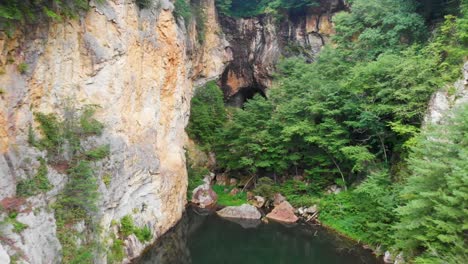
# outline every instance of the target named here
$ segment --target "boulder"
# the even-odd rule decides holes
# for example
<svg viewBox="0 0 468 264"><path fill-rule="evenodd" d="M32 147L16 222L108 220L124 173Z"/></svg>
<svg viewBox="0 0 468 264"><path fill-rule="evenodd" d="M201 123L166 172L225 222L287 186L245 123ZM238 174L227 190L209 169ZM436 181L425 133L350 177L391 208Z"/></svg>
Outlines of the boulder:
<svg viewBox="0 0 468 264"><path fill-rule="evenodd" d="M298 217L294 214L294 208L287 201L283 201L273 209L270 213L266 215L267 218L271 220L276 221L283 223L287 223L289 224L294 223L298 221Z"/></svg>
<svg viewBox="0 0 468 264"><path fill-rule="evenodd" d="M206 208L211 207L216 205L217 199L218 198L216 193L214 192L209 184L203 184L194 189L191 202L195 204L199 207L202 208Z"/></svg>
<svg viewBox="0 0 468 264"><path fill-rule="evenodd" d="M318 208L317 205L312 205L314 206L311 206L307 208L304 209L304 213L312 215L318 212Z"/></svg>
<svg viewBox="0 0 468 264"><path fill-rule="evenodd" d="M215 174L213 173L209 173L207 176L206 174L203 180L204 183L207 184L211 184L211 183L214 179L215 178Z"/></svg>
<svg viewBox="0 0 468 264"><path fill-rule="evenodd" d="M237 188L233 188L230 192L229 194L232 196L234 196L238 194L239 192L240 194L240 190Z"/></svg>
<svg viewBox="0 0 468 264"><path fill-rule="evenodd" d="M328 187L326 193L329 194L339 194L342 190L341 188L336 185L332 185Z"/></svg>
<svg viewBox="0 0 468 264"><path fill-rule="evenodd" d="M265 205L266 199L260 196L254 196L250 201L251 204L257 208L261 208Z"/></svg>
<svg viewBox="0 0 468 264"><path fill-rule="evenodd" d="M238 180L234 178L230 178L229 183L230 186L237 186L238 182Z"/></svg>
<svg viewBox="0 0 468 264"><path fill-rule="evenodd" d="M282 203L282 202L286 201L285 197L280 194L281 193L277 193L275 194L274 195L273 200L273 204L275 207Z"/></svg>
<svg viewBox="0 0 468 264"><path fill-rule="evenodd" d="M222 174L218 174L217 176L216 174L216 184L221 186L225 186L228 185L228 177L226 175Z"/></svg>
<svg viewBox="0 0 468 264"><path fill-rule="evenodd" d="M389 251L386 251L384 254L383 261L386 263L393 263L394 261L394 257L392 255Z"/></svg>
<svg viewBox="0 0 468 264"><path fill-rule="evenodd" d="M404 259L403 252L400 252L395 258L394 264L402 264L406 263Z"/></svg>
<svg viewBox="0 0 468 264"><path fill-rule="evenodd" d="M261 218L261 214L257 209L257 208L251 205L247 204L244 204L240 206L230 206L226 207L221 210L217 211L217 214L221 217L226 218L247 219L259 220Z"/></svg>

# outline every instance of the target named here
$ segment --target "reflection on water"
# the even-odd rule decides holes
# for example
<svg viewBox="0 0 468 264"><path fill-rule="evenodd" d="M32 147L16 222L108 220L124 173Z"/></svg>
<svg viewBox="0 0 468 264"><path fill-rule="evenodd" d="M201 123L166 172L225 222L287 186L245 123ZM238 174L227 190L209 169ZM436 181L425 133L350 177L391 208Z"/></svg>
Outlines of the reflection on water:
<svg viewBox="0 0 468 264"><path fill-rule="evenodd" d="M370 252L350 241L342 238L322 228L299 224L287 227L277 223L261 224L255 228L250 225L242 225L238 223L219 218L215 215L201 216L189 208L187 213L178 225L140 258L133 263L138 264L263 264L292 264L315 263L323 264L330 263L343 264L380 263Z"/></svg>

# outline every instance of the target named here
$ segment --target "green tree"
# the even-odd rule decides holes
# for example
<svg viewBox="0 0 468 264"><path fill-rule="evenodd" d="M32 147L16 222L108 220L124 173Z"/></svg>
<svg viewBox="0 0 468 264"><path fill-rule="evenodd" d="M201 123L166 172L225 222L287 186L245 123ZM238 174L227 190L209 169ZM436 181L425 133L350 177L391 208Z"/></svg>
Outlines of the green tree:
<svg viewBox="0 0 468 264"><path fill-rule="evenodd" d="M466 238L468 213L467 209L468 203L468 146L468 109L466 105L457 110L453 117L449 118L446 124L431 127L421 135L417 144L413 147L409 160L409 166L411 174L401 194L405 202L397 211L401 219L396 228L395 238L397 246L412 255L422 255L416 258L417 263L439 263L442 259L448 263L464 263L468 257L468 252L466 244Z"/></svg>
<svg viewBox="0 0 468 264"><path fill-rule="evenodd" d="M373 59L383 52L400 50L405 47L413 43L417 43L423 41L426 35L424 20L420 15L416 13L416 5L415 1L401 0L354 0L351 6L351 12L344 12L340 13L334 17L337 33L333 40L340 46L352 52L350 55L354 59L360 60L364 58Z"/></svg>
<svg viewBox="0 0 468 264"><path fill-rule="evenodd" d="M217 141L219 132L227 120L226 111L224 107L223 95L221 90L214 81L208 83L203 87L197 89L191 103L191 113L188 126L187 127L187 131L190 137L198 142L204 149L209 150L213 144Z"/></svg>

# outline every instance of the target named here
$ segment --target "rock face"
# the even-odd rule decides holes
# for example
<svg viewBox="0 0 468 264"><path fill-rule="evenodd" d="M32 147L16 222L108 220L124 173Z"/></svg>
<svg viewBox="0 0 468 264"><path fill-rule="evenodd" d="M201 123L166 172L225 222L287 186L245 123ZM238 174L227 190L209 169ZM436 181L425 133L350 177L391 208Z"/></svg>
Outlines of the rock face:
<svg viewBox="0 0 468 264"><path fill-rule="evenodd" d="M173 15L173 4L168 0L154 0L152 8L140 10L133 1L109 0L96 6L79 19L62 22L46 23L19 29L11 39L0 34L0 86L3 91L0 96L0 202L15 195L17 182L35 174L39 165L37 158L46 155L27 144L29 126L36 127L33 117L33 112L52 113L62 116L65 105L71 101L79 107L85 104L95 104L100 106L95 117L105 124L104 134L98 138L93 138L89 144L110 144L110 158L96 164L101 196L98 213L104 237L110 235L112 220L118 220L131 213L137 226L148 225L153 233L153 241L168 230L180 219L186 203L187 180L184 149L186 138L184 129L187 123L193 86L220 75L226 62L225 41L219 29L213 0L199 1L206 16L206 31L203 46L196 38L196 32L186 29L182 21L177 22ZM45 210L64 185L67 177L49 166L49 180L54 186L53 190L26 200L24 206L40 213L23 210L19 212L18 218L30 226L20 234L8 232L5 240L1 240L2 249L11 256L17 254L27 263L39 264L60 262L60 244L56 238L53 212ZM139 255L146 245L139 243L126 243L129 259ZM22 62L28 65L26 72L20 74L18 67ZM106 175L111 175L110 185L106 186L101 179Z"/></svg>
<svg viewBox="0 0 468 264"><path fill-rule="evenodd" d="M275 66L280 57L301 54L313 61L315 57L334 32L332 18L335 13L346 9L344 0L322 0L319 6L291 14L283 19L278 20L271 16L263 16L241 19L221 16L220 21L229 43L227 52L232 55L231 61L223 72L220 84L229 103L234 106L241 106L245 101L257 94L265 95L266 88L270 87Z"/></svg>
<svg viewBox="0 0 468 264"><path fill-rule="evenodd" d="M226 207L221 210L217 211L217 214L222 217L225 218L248 219L246 220L257 220L261 218L261 214L257 209L257 208L251 205L248 204L244 204L240 206L230 206Z"/></svg>
<svg viewBox="0 0 468 264"><path fill-rule="evenodd" d="M271 220L276 221L283 223L291 224L296 222L298 221L298 217L294 214L294 208L287 201L283 201L283 202L276 206L275 207L270 213L266 215L267 218Z"/></svg>
<svg viewBox="0 0 468 264"><path fill-rule="evenodd" d="M468 62L466 62L462 70L463 74L463 78L454 83L453 87L449 88L442 89L434 93L429 103L428 111L425 117L425 124L442 124L446 118L446 115L450 113L450 111L460 105L468 103Z"/></svg>

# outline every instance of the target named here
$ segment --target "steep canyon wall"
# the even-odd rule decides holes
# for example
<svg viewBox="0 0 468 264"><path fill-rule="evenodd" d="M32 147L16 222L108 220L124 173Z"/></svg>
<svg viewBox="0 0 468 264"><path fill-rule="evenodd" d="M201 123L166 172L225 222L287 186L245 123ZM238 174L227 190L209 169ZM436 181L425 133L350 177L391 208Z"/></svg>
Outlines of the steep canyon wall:
<svg viewBox="0 0 468 264"><path fill-rule="evenodd" d="M213 0L200 1L207 16L206 40L203 45L198 44L195 33L181 21L176 21L173 12L173 5L169 0L153 1L152 8L140 10L133 1L115 0L95 5L81 18L60 23L42 23L38 25L21 27L11 39L3 34L0 39L0 65L3 72L0 76L0 141L0 200L4 206L15 206L18 213L17 220L29 226L19 234L12 231L11 226L3 227L0 252L17 258L26 263L59 263L61 246L56 236L56 226L53 211L49 208L64 185L67 177L59 169L49 166L48 177L54 187L49 192L24 199L15 198L16 186L20 180L33 177L39 166L38 157L44 157L45 153L34 148L27 143L29 126L36 127L33 112L62 114L66 105L72 103L78 108L86 104L99 105L96 116L105 126L103 135L89 140L88 145L110 144L110 157L95 164L101 196L98 215L104 238L116 231L111 226L112 219L118 220L130 213L138 226L149 226L153 235L152 242L169 229L180 219L186 203L186 175L184 147L186 136L184 129L188 119L190 102L194 83L219 76L224 67L224 43L218 26ZM132 235L125 243L128 259L138 256L145 246ZM107 187L102 181L105 175L112 177ZM23 73L18 70L21 65L29 65Z"/></svg>
<svg viewBox="0 0 468 264"><path fill-rule="evenodd" d="M67 178L62 169L48 166L48 177L53 186L49 192L24 199L16 197L16 186L19 181L33 177L40 166L38 158L47 156L45 152L31 146L28 142L29 126L39 135L33 113L53 113L63 117L65 108L72 103L78 108L88 104L98 105L96 116L105 126L103 135L86 140L86 146L110 144L110 157L95 163L100 195L98 218L103 231L101 236L103 240L118 232L112 222L130 214L138 226L148 226L153 234L152 240L143 245L133 234L124 242L127 256L125 262L139 255L147 245L162 235L179 220L185 207L187 180L184 147L187 139L184 129L189 118L190 102L194 88L210 80L218 79L229 103L239 106L247 99L257 93L263 94L271 84L275 65L282 56L302 54L312 61L333 33L332 16L347 7L344 0L323 0L320 5L280 19L264 15L251 18L234 18L218 15L213 0L192 1L203 13L203 20L183 21L174 17L172 0L154 0L151 8L141 9L131 0L108 0L101 4L92 4L92 9L78 19L61 22L46 22L19 28L12 37L0 34L0 183L0 203L5 207L12 207L19 212L17 220L29 226L20 233L13 232L11 224L1 227L0 242L0 262L5 264L12 255L24 263L60 263L61 247L56 232L56 223L51 206L66 183ZM197 22L203 21L203 41L197 31ZM104 254L97 262L106 263ZM110 183L104 184L104 177L110 177ZM27 65L23 71L19 70L22 65ZM0 217L7 217L4 211Z"/></svg>

